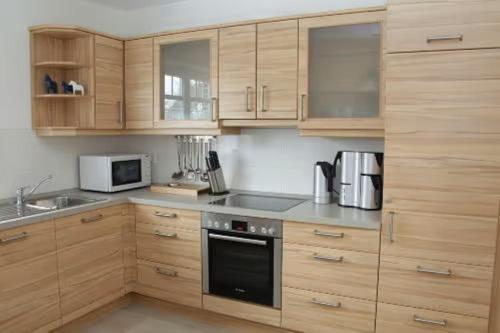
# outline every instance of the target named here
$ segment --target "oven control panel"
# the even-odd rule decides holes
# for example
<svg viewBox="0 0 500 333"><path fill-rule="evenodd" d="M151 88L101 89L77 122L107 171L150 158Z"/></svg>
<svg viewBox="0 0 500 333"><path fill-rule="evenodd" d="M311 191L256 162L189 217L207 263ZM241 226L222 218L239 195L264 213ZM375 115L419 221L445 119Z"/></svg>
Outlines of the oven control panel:
<svg viewBox="0 0 500 333"><path fill-rule="evenodd" d="M277 238L282 238L282 220L259 218L244 216L216 213L202 212L202 228L212 230L218 230L252 235L251 234L268 237Z"/></svg>

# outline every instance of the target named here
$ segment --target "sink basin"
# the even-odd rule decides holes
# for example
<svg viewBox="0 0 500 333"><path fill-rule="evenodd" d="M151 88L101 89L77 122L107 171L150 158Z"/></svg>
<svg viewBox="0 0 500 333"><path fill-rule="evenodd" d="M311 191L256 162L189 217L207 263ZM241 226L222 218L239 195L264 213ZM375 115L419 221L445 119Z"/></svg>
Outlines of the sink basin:
<svg viewBox="0 0 500 333"><path fill-rule="evenodd" d="M14 219L36 215L51 211L81 206L104 201L108 199L96 199L74 196L52 196L50 197L46 197L28 200L22 207L18 207L15 203L0 204L0 222L6 221Z"/></svg>
<svg viewBox="0 0 500 333"><path fill-rule="evenodd" d="M83 197L61 196L52 197L42 198L30 200L26 202L25 206L29 208L34 209L45 211L49 211L80 206L84 205L98 202L105 201L105 199L92 199Z"/></svg>

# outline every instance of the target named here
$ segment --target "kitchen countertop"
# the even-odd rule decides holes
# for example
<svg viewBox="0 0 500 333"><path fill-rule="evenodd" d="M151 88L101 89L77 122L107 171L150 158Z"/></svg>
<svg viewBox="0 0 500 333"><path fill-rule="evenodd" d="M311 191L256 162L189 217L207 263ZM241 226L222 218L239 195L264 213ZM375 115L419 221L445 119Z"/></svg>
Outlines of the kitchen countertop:
<svg viewBox="0 0 500 333"><path fill-rule="evenodd" d="M320 224L374 230L379 230L381 223L381 211L364 211L359 209L339 207L336 203L325 205L317 205L313 203L310 197L284 194L233 190L229 195L215 197L205 194L195 197L175 195L151 192L147 189L140 189L110 194L89 192L73 189L69 190L41 194L33 197L45 197L51 195L72 195L100 199L104 199L104 201L88 204L82 206L46 212L32 216L22 217L0 222L0 230L3 230L44 221L54 218L59 218L80 213L123 203L129 203L190 210L220 213L274 219L286 220L298 222ZM284 212L278 212L212 205L209 202L239 193L304 199L304 202Z"/></svg>

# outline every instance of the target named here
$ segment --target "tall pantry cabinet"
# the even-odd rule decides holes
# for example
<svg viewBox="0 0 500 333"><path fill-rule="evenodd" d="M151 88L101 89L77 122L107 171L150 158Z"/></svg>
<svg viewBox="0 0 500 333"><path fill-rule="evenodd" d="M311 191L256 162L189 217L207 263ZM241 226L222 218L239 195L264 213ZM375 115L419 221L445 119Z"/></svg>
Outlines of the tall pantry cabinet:
<svg viewBox="0 0 500 333"><path fill-rule="evenodd" d="M377 333L403 332L422 333L429 331L491 333L499 331L495 289L499 272L495 272L495 265L500 193L500 65L500 3L493 1L457 1L439 2L428 0L409 1L393 0L388 4L385 131L385 185L377 325Z"/></svg>

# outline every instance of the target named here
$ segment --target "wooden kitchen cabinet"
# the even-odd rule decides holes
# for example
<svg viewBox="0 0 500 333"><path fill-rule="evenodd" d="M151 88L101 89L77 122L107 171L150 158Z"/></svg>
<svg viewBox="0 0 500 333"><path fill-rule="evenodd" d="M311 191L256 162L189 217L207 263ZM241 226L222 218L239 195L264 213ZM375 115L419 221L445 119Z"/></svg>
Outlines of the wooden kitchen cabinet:
<svg viewBox="0 0 500 333"><path fill-rule="evenodd" d="M123 41L100 36L95 36L95 66L96 88L96 129L122 129L125 125L125 112L123 103L124 89L124 50Z"/></svg>
<svg viewBox="0 0 500 333"><path fill-rule="evenodd" d="M220 119L256 119L257 115L256 100L257 96L256 85L256 54L257 26L254 24L234 27L222 28L219 31L219 115Z"/></svg>
<svg viewBox="0 0 500 333"><path fill-rule="evenodd" d="M299 79L298 84L299 126L301 130L332 130L346 131L353 130L368 136L383 136L384 123L383 119L384 103L383 50L385 12L380 11L327 16L299 20Z"/></svg>
<svg viewBox="0 0 500 333"><path fill-rule="evenodd" d="M59 291L56 252L55 232L53 220L42 223L15 228L0 232L0 332L7 332L24 333L49 331L60 325Z"/></svg>
<svg viewBox="0 0 500 333"><path fill-rule="evenodd" d="M297 119L297 66L298 58L297 54L298 44L297 38L298 32L298 20L283 21L257 24L257 118L262 119Z"/></svg>
<svg viewBox="0 0 500 333"><path fill-rule="evenodd" d="M462 49L491 48L500 47L500 4L496 1L483 0L453 1L420 0L416 1L398 0L390 0L388 8L387 42L388 52L402 52L448 50Z"/></svg>
<svg viewBox="0 0 500 333"><path fill-rule="evenodd" d="M63 325L125 295L124 266L124 253L122 233L123 224L128 223L128 205L121 205L70 216L56 220L56 236L58 247L58 264L62 317Z"/></svg>
<svg viewBox="0 0 500 333"><path fill-rule="evenodd" d="M163 36L154 38L154 128L218 128L218 30L214 29Z"/></svg>
<svg viewBox="0 0 500 333"><path fill-rule="evenodd" d="M126 116L126 128L131 129L149 129L153 128L153 38L142 38L144 39L131 40L125 42L125 94Z"/></svg>

